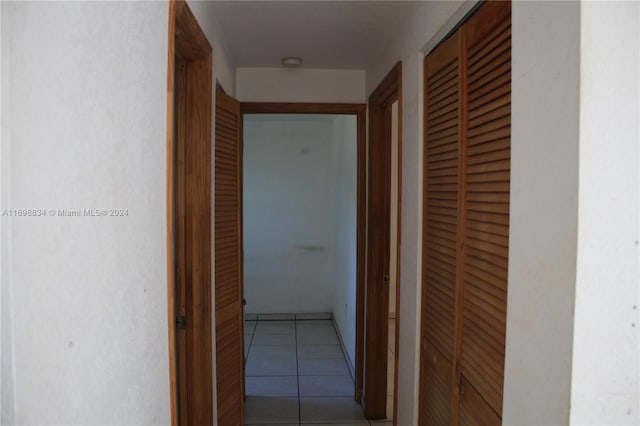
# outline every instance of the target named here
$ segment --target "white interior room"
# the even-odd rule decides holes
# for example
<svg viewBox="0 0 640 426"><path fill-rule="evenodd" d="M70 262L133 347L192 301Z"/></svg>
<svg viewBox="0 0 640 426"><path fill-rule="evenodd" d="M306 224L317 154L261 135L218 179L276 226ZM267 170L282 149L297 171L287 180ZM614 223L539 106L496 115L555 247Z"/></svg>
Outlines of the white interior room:
<svg viewBox="0 0 640 426"><path fill-rule="evenodd" d="M243 190L244 280L245 315L249 318L286 318L296 314L317 314L335 320L351 362L355 362L356 224L357 186L356 178L357 154L356 115L245 114L243 135L244 163Z"/></svg>

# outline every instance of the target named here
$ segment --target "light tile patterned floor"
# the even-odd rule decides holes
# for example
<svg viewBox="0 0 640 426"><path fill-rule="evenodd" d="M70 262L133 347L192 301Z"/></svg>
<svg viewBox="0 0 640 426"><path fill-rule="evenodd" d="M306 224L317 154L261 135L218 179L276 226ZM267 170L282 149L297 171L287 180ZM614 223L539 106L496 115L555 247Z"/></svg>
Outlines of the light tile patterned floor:
<svg viewBox="0 0 640 426"><path fill-rule="evenodd" d="M355 402L353 397L354 385L333 324L331 320L277 320L273 321L245 321L246 392L245 413L245 425L276 424L282 426L299 425L320 426L329 424L335 426L391 425L391 422L370 422L365 419L360 405Z"/></svg>

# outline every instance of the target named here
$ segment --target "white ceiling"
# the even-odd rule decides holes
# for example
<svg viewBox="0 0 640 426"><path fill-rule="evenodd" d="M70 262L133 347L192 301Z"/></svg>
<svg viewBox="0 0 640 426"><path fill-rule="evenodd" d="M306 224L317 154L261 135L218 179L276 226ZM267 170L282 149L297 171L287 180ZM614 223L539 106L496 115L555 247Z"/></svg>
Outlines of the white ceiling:
<svg viewBox="0 0 640 426"><path fill-rule="evenodd" d="M235 1L214 1L210 3L218 36L232 67L281 67L281 57L296 56L304 58L303 68L367 69L385 48L393 44L398 28L402 28L419 7L425 6L427 2L413 1Z"/></svg>

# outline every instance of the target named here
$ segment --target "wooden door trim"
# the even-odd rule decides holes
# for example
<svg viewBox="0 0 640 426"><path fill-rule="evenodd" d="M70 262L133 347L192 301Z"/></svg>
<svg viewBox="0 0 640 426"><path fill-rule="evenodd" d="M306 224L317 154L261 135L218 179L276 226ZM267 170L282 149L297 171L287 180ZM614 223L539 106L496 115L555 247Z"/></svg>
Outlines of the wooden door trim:
<svg viewBox="0 0 640 426"><path fill-rule="evenodd" d="M241 102L241 114L337 114L356 115L357 119L357 206L356 253L356 335L355 386L354 396L357 401L361 401L363 385L364 367L365 284L366 238L366 204L367 178L366 174L367 164L366 125L366 104L348 103L283 103L261 102Z"/></svg>
<svg viewBox="0 0 640 426"><path fill-rule="evenodd" d="M390 106L397 101L398 107L398 134L397 183L398 187L397 196L397 234L396 244L398 248L396 259L397 264L395 281L396 289L396 307L394 365L394 401L393 420L395 424L397 417L397 397L398 379L399 335L401 315L400 307L401 245L402 149L402 62L398 61L370 96L369 101L369 153L372 145L381 137L388 120L390 125L391 115ZM369 391L369 396L365 404L365 409L373 418L386 418L386 365L382 368L376 365L378 361L369 357L364 362L365 366L370 372L369 376L373 382L365 385ZM373 324L381 322L380 316L388 317L388 305L377 303L380 295L367 285L366 294L367 301L366 324ZM383 351L377 345L384 345L385 352L388 341L388 330L385 326L383 339L367 339L369 351L377 349ZM367 260L371 253L367 252Z"/></svg>
<svg viewBox="0 0 640 426"><path fill-rule="evenodd" d="M177 258L174 243L177 219L174 209L177 197L174 191L174 181L180 174L184 175L185 165L175 164L174 140L177 145L176 135L187 131L198 136L194 140L201 143L206 142L208 137L210 148L211 132L211 114L205 115L203 120L188 120L181 118L177 129L174 123L179 114L179 110L183 108L187 111L194 106L191 100L186 100L186 89L183 84L181 89L175 87L176 76L181 79L192 80L211 85L212 67L212 48L185 1L181 0L170 0L169 5L167 91L166 181L167 247L167 294L169 369L171 424L175 426L179 424L176 329L176 304L175 279ZM180 71L175 69L175 63L179 59L188 64L199 63L198 69L188 75L177 75ZM208 328L206 322L198 325L198 334L211 334L211 322L209 314ZM204 374L204 385L212 394L212 386L213 377L208 377ZM210 402L201 409L213 416L213 408ZM211 270L211 253L204 261L206 269ZM203 349L211 357L211 345ZM210 299L203 301L210 306ZM177 102L185 102L185 104L177 106ZM203 159L204 162L209 161L210 167L210 159ZM176 102L176 96L182 99ZM185 93L177 93L180 89ZM210 94L202 93L209 97Z"/></svg>

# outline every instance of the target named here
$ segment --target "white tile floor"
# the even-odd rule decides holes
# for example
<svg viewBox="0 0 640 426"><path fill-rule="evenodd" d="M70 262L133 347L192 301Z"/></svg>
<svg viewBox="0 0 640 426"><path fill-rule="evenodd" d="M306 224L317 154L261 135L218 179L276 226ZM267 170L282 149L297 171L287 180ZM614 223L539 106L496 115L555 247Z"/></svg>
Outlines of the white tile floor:
<svg viewBox="0 0 640 426"><path fill-rule="evenodd" d="M245 411L245 425L277 424L281 426L302 425L322 426L329 424L337 426L391 425L391 422L370 422L365 419L361 407L353 398L354 384L331 320L279 320L274 321L245 321L246 392Z"/></svg>

